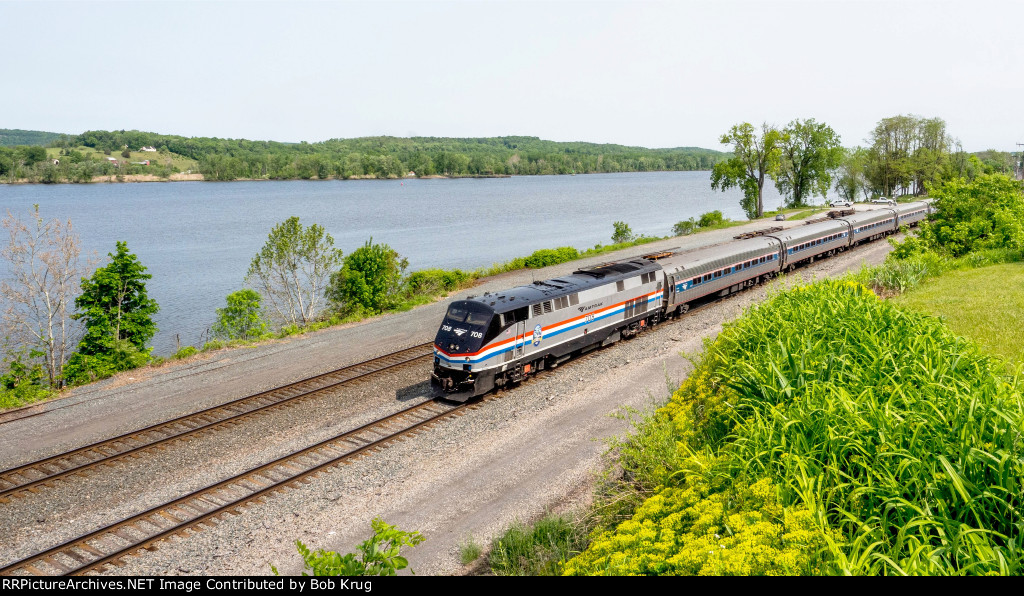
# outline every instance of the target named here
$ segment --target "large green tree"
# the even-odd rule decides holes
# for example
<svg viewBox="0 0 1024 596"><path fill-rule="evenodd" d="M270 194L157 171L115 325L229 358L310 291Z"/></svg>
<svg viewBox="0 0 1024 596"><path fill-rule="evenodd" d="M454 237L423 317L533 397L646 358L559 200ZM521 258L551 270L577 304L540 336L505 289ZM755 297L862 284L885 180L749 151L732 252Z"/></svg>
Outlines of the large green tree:
<svg viewBox="0 0 1024 596"><path fill-rule="evenodd" d="M158 330L151 317L160 309L157 302L147 296L146 281L152 277L134 254L128 252L127 243L118 241L116 245L117 251L108 255L112 261L106 266L97 269L91 277L81 279L82 294L74 301L78 312L71 316L84 322L85 334L65 369L68 377L76 382L104 376L141 365L148 360L149 354L145 346Z"/></svg>
<svg viewBox="0 0 1024 596"><path fill-rule="evenodd" d="M269 303L283 321L287 323L304 325L316 319L322 307L324 290L332 271L342 263L342 250L334 248L334 238L316 223L305 228L294 215L272 229L264 246L252 260L246 279Z"/></svg>
<svg viewBox="0 0 1024 596"><path fill-rule="evenodd" d="M733 187L739 187L743 193L741 204L749 219L763 217L763 188L767 177L775 177L780 166L782 134L779 130L765 123L762 127L760 137L756 133L755 128L750 123L742 123L733 126L730 131L722 136L721 143L732 145L733 157L714 165L711 178L712 188L724 191Z"/></svg>
<svg viewBox="0 0 1024 596"><path fill-rule="evenodd" d="M867 150L861 147L857 147L850 149L844 150L842 158L836 172L835 189L843 199L853 202L860 198L862 192L864 199L869 198L868 183L864 173L867 161Z"/></svg>
<svg viewBox="0 0 1024 596"><path fill-rule="evenodd" d="M804 121L792 120L783 131L780 143L781 159L775 179L776 186L790 207L806 204L806 200L815 194L825 198L832 183L832 172L840 165L843 154L839 136L828 125L809 119Z"/></svg>
<svg viewBox="0 0 1024 596"><path fill-rule="evenodd" d="M935 186L948 176L951 147L954 143L947 134L945 122L939 118L926 119L911 115L900 115L881 119L871 133L865 171L872 193L888 196L908 193L923 194L929 185Z"/></svg>

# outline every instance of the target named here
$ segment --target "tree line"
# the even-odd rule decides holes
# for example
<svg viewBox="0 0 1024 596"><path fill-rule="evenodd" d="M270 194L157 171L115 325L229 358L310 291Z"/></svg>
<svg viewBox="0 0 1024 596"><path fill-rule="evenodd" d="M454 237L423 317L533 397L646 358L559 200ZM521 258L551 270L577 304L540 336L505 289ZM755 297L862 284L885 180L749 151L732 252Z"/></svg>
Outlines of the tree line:
<svg viewBox="0 0 1024 596"><path fill-rule="evenodd" d="M759 131L750 122L737 124L721 137L722 144L731 145L732 155L716 164L712 169L711 185L713 189L739 188L743 194L741 205L750 219L763 217L763 187L771 180L784 198L787 207L805 206L814 195L824 198L832 187L844 199L852 201L877 197L919 196L951 180L962 178L972 180L980 174L1013 173L1016 161L1010 154L991 150L974 154L964 152L960 143L947 133L945 121L940 118L926 118L910 115L900 115L880 120L867 139L870 145L844 148L838 134L826 124L812 120L794 120L782 129L764 122Z"/></svg>
<svg viewBox="0 0 1024 596"><path fill-rule="evenodd" d="M196 161L198 170L207 180L265 179L396 178L410 176L474 176L563 174L613 172L708 170L724 156L721 152L693 147L658 149L578 142L559 143L532 137L458 138L425 137L401 138L384 136L295 143L166 135L137 131L89 131L76 136L64 136L49 145L61 149L61 163L54 165L43 157L25 159L25 148L0 148L0 178L52 182L86 182L94 175L149 173L168 176L176 170L162 164L140 167L129 163L117 165L84 154L77 148L88 147L109 155L152 147L158 150L158 160L173 153Z"/></svg>

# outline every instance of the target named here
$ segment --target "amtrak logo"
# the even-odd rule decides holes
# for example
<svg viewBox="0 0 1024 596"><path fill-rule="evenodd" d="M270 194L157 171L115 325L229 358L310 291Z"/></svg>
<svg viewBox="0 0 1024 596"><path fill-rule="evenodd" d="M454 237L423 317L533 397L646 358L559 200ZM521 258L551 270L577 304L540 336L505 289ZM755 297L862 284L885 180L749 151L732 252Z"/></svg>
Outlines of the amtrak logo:
<svg viewBox="0 0 1024 596"><path fill-rule="evenodd" d="M466 330L464 329L455 329L454 331L456 335L461 337L462 335L466 333Z"/></svg>
<svg viewBox="0 0 1024 596"><path fill-rule="evenodd" d="M533 345L538 346L542 340L543 334L542 326L538 324L535 328L533 332Z"/></svg>

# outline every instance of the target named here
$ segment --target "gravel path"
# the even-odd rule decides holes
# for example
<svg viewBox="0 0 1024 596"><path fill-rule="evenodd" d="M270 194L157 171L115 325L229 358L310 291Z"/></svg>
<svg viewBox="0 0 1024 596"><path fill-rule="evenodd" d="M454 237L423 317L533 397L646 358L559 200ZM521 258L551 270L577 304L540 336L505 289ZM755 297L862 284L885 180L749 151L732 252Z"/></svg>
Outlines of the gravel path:
<svg viewBox="0 0 1024 596"><path fill-rule="evenodd" d="M340 468L184 540L170 539L156 552L133 558L115 572L133 574L263 574L272 562L285 574L302 570L293 542L298 538L315 548L347 551L369 534L369 520L378 515L402 528L422 530L427 541L408 552L412 567L419 573L459 573L458 546L470 537L483 544L515 519L528 519L586 496L605 449L602 440L628 430L626 422L613 416L623 406L645 408L667 396L669 384L678 385L690 368L680 353L698 353L702 340L763 296L766 288L758 287L638 337L589 355L507 392L480 408L395 445L377 455ZM0 529L0 565L128 515L425 399L429 392L426 366L364 383L222 432L194 438L138 460L117 464L72 488L67 483L0 507L6 521ZM390 351L431 340L446 303L441 303L346 328L328 330L290 341L218 354L197 362L147 371L128 384L123 377L52 403L43 414L0 424L0 467L6 467ZM835 275L866 262L880 262L890 247L883 241L800 270L802 275ZM691 248L725 240L740 231L734 228L637 247L624 256L685 244ZM520 272L493 279L473 293L530 282L531 272ZM561 275L582 265L577 262L534 273L544 277Z"/></svg>

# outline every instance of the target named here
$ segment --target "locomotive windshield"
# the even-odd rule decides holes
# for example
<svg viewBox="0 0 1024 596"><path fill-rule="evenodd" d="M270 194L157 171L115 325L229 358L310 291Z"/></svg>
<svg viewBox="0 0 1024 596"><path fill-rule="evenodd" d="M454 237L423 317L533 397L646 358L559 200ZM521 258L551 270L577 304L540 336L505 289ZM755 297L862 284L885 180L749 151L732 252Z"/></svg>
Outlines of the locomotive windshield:
<svg viewBox="0 0 1024 596"><path fill-rule="evenodd" d="M488 324L493 314L491 310L467 301L462 301L451 304L446 317L450 323L465 323L469 325L479 326Z"/></svg>
<svg viewBox="0 0 1024 596"><path fill-rule="evenodd" d="M435 343L449 353L470 353L479 350L485 341L485 336L494 325L496 318L492 309L485 305L472 301L456 301L451 304L435 339Z"/></svg>

